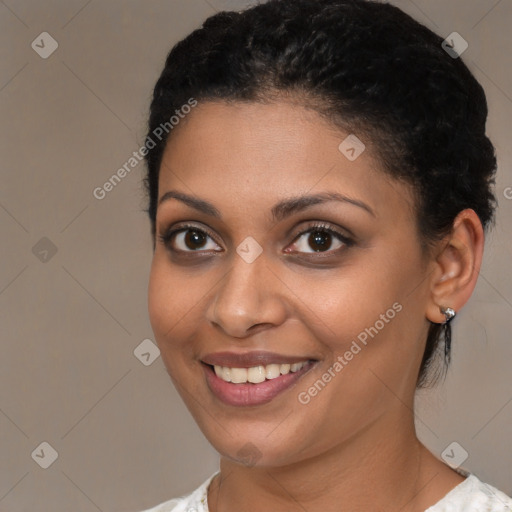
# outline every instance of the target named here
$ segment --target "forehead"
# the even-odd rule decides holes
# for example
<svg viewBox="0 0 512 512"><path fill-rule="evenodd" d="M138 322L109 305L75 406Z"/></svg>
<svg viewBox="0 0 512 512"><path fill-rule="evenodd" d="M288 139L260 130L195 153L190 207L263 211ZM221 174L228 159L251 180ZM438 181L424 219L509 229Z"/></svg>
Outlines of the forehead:
<svg viewBox="0 0 512 512"><path fill-rule="evenodd" d="M371 143L359 134L366 147L354 146L353 136L334 127L316 112L293 103L283 101L268 104L211 102L200 103L171 133L162 161L159 180L159 198L169 189L177 189L200 196L220 205L236 204L238 209L268 206L285 197L326 191L338 192L371 204L373 209L384 212L390 204L397 205L398 199L408 206L411 199L408 188L392 179L382 171L376 152ZM347 146L354 147L354 152L346 152ZM356 159L351 158L362 151Z"/></svg>

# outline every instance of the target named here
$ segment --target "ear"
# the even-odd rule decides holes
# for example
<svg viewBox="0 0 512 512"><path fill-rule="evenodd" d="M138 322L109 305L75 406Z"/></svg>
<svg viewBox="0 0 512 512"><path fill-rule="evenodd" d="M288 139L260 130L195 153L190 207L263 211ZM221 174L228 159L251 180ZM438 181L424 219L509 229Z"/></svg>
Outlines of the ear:
<svg viewBox="0 0 512 512"><path fill-rule="evenodd" d="M434 269L430 277L430 299L427 305L426 317L433 323L444 323L446 319L444 314L440 312L440 307L451 307L458 313L471 295L475 287L481 266L485 239L482 224L476 212L471 209L465 209L458 214L453 224L453 229L450 235L441 242L439 251L434 264Z"/></svg>

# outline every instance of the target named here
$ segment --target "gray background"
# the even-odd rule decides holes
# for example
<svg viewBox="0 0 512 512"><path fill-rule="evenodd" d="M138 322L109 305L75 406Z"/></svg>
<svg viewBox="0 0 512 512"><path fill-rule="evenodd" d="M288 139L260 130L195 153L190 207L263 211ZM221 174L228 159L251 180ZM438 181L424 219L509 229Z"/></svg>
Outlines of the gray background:
<svg viewBox="0 0 512 512"><path fill-rule="evenodd" d="M152 337L147 311L147 284L152 251L142 186L143 164L139 164L101 201L92 195L141 146L150 94L170 47L216 10L241 8L250 2L206 0L0 0L0 150L2 155L0 201L1 264L0 271L1 372L0 377L0 511L137 511L193 489L217 469L217 455L201 435L173 388L159 356L147 367L133 353L142 341ZM470 454L463 466L508 493L512 493L512 392L510 331L512 312L511 236L512 202L511 144L512 90L512 3L508 0L398 0L393 2L444 37L456 30L470 43L463 57L487 91L490 110L488 131L499 152L499 174L496 190L500 205L497 226L488 238L484 263L475 293L455 322L453 366L444 385L418 395L417 420L420 437L437 456L455 440ZM46 30L60 45L48 59L42 59L30 46ZM39 466L52 454L40 443L48 442L59 456L46 470Z"/></svg>

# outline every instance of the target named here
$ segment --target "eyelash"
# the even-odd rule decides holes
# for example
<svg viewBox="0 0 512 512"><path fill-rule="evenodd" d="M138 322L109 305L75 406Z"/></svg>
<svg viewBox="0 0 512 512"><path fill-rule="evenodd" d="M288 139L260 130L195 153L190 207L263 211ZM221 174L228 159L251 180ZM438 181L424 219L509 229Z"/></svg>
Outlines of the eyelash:
<svg viewBox="0 0 512 512"><path fill-rule="evenodd" d="M200 228L191 224L184 224L157 237L169 250L174 252L189 253L202 252L201 250L193 251L195 250L185 251L178 249L173 249L171 246L171 242L174 236L182 232L186 232L188 230L193 230L197 232L208 236L218 245L214 235L207 228ZM346 249L354 245L354 241L349 238L327 223L317 222L311 225L306 229L296 234L293 239L293 244L304 235L316 231L329 234L333 236L343 243ZM307 253L299 252L299 254L303 254L312 255L316 254L321 257L331 253L337 253L345 248L341 247L337 249L324 251L316 251L312 253Z"/></svg>

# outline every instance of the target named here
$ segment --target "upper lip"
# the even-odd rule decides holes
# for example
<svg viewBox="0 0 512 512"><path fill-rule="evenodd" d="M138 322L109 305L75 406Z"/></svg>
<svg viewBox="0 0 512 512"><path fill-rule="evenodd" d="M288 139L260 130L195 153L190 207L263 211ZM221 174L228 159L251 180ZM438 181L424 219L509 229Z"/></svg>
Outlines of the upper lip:
<svg viewBox="0 0 512 512"><path fill-rule="evenodd" d="M254 351L242 353L229 352L219 352L208 354L201 359L205 364L236 368L248 368L258 366L263 366L271 364L277 364L296 363L311 360L306 356L295 356L285 355L264 351Z"/></svg>

